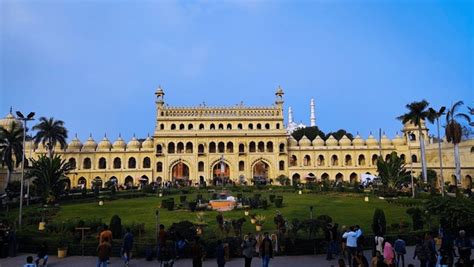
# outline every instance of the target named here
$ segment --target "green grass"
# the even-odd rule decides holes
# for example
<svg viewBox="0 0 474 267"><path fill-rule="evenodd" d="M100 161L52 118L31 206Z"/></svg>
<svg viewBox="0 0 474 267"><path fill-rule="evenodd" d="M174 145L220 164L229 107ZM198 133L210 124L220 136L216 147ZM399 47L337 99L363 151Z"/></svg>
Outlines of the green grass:
<svg viewBox="0 0 474 267"><path fill-rule="evenodd" d="M384 210L387 221L387 226L401 221L412 222L406 213L406 208L389 204L384 200L371 197L369 202L364 202L364 195L344 194L309 194L299 195L295 193L276 193L284 197L284 206L278 209L289 222L294 218L301 220L308 219L310 215L310 206L314 207L313 213L315 217L323 214L331 216L333 220L341 225L352 225L359 224L366 233L370 233L372 217L375 209L380 208ZM99 206L97 202L76 204L64 204L54 219L55 222L76 218L85 219L100 218L103 222L108 224L112 216L116 214L120 216L124 225L135 223L145 223L145 235L150 236L154 233L156 220L155 212L158 208L160 212L160 222L167 227L173 223L184 220L196 221L196 214L186 210L179 210L169 211L159 207L162 198L156 197L144 197L136 199L122 199L111 201L104 201L104 206ZM270 231L276 228L273 221L277 208L272 203L267 210L259 209L250 211L267 217L263 228ZM206 232L217 233L216 217L217 211L205 211L205 219L209 226L206 228ZM237 219L245 216L243 210L224 212L225 219ZM255 227L250 223L248 216L243 228L244 232L255 231ZM187 199L195 199L195 194L188 194ZM179 195L174 195L175 203L179 203ZM268 198L268 193L262 193L262 197ZM243 195L253 196L252 192Z"/></svg>

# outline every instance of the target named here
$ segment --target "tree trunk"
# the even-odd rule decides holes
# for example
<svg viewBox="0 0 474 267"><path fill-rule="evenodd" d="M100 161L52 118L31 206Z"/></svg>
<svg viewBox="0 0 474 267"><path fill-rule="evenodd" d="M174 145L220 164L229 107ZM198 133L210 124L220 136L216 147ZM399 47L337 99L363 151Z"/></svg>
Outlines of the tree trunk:
<svg viewBox="0 0 474 267"><path fill-rule="evenodd" d="M456 185L457 188L460 183L461 183L461 168L459 152L459 148L458 143L454 143L454 151L455 167Z"/></svg>
<svg viewBox="0 0 474 267"><path fill-rule="evenodd" d="M441 193L443 197L444 195L444 180L443 171L442 152L441 144L440 133L439 118L437 118L437 126L438 144L438 152L440 164L440 183Z"/></svg>
<svg viewBox="0 0 474 267"><path fill-rule="evenodd" d="M421 123L418 127L419 132L419 136L421 153L422 172L422 177L424 182L427 183L427 171L426 162L425 149L424 138L422 134Z"/></svg>
<svg viewBox="0 0 474 267"><path fill-rule="evenodd" d="M11 171L8 167L7 169L7 182L5 188L6 188L11 181L12 169Z"/></svg>

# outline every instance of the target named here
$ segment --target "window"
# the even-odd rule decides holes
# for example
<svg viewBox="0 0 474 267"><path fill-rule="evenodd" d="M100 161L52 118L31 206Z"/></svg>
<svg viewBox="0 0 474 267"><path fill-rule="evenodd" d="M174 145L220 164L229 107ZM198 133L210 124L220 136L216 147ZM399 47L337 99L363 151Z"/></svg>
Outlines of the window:
<svg viewBox="0 0 474 267"><path fill-rule="evenodd" d="M70 158L68 162L70 163L68 164L72 167L70 168L76 169L76 162L75 158ZM25 163L27 162L26 158L25 160ZM26 165L24 166L29 166L27 165L25 164Z"/></svg>
<svg viewBox="0 0 474 267"><path fill-rule="evenodd" d="M224 142L219 142L218 145L218 153L224 153L225 151L225 146Z"/></svg>
<svg viewBox="0 0 474 267"><path fill-rule="evenodd" d="M230 124L227 124L227 130L232 130L232 124L228 123Z"/></svg>
<svg viewBox="0 0 474 267"><path fill-rule="evenodd" d="M199 126L199 130L204 130L205 126L204 128L204 124L201 123Z"/></svg>
<svg viewBox="0 0 474 267"><path fill-rule="evenodd" d="M270 129L270 124L268 123L265 124L265 129L268 129L266 130Z"/></svg>
<svg viewBox="0 0 474 267"><path fill-rule="evenodd" d="M121 167L121 159L117 157L115 158L114 159L113 164L113 168L116 169L120 169Z"/></svg>
<svg viewBox="0 0 474 267"><path fill-rule="evenodd" d="M171 129L172 130L176 130L176 125L175 124L171 124L170 130Z"/></svg>
<svg viewBox="0 0 474 267"><path fill-rule="evenodd" d="M215 142L211 142L209 145L209 153L216 153L216 146Z"/></svg>
<svg viewBox="0 0 474 267"><path fill-rule="evenodd" d="M278 122L276 125L276 129L280 129L280 124Z"/></svg>
<svg viewBox="0 0 474 267"><path fill-rule="evenodd" d="M158 154L162 154L163 150L162 145L157 145L156 148L156 153Z"/></svg>
<svg viewBox="0 0 474 267"><path fill-rule="evenodd" d="M223 123L219 124L219 129L222 130L224 129L224 125L222 124Z"/></svg>
<svg viewBox="0 0 474 267"><path fill-rule="evenodd" d="M192 130L193 128L193 124L188 124L188 130Z"/></svg>
<svg viewBox="0 0 474 267"><path fill-rule="evenodd" d="M168 153L171 154L175 153L175 144L172 142L171 141L168 145Z"/></svg>
<svg viewBox="0 0 474 267"><path fill-rule="evenodd" d="M157 171L158 172L162 172L163 170L163 163L161 162L157 162L157 169L156 167Z"/></svg>
<svg viewBox="0 0 474 267"><path fill-rule="evenodd" d="M304 166L311 166L311 157L309 155L305 155L303 163Z"/></svg>
<svg viewBox="0 0 474 267"><path fill-rule="evenodd" d="M239 161L239 171L245 171L245 165L244 161Z"/></svg>
<svg viewBox="0 0 474 267"><path fill-rule="evenodd" d="M204 162L200 161L198 164L198 170L199 172L203 172L204 170Z"/></svg>
<svg viewBox="0 0 474 267"><path fill-rule="evenodd" d="M317 161L318 166L325 166L325 159L323 155L319 155Z"/></svg>
<svg viewBox="0 0 474 267"><path fill-rule="evenodd" d="M290 166L297 166L298 164L296 155L292 155L290 159Z"/></svg>
<svg viewBox="0 0 474 267"><path fill-rule="evenodd" d="M83 161L83 169L91 169L91 159L89 158L85 158Z"/></svg>
<svg viewBox="0 0 474 267"><path fill-rule="evenodd" d="M345 165L348 166L352 166L352 159L351 155L346 155L345 158Z"/></svg>
<svg viewBox="0 0 474 267"><path fill-rule="evenodd" d="M232 142L228 142L226 148L226 153L233 153L233 144Z"/></svg>
<svg viewBox="0 0 474 267"><path fill-rule="evenodd" d="M164 124L160 124L160 130L164 130Z"/></svg>
<svg viewBox="0 0 474 267"><path fill-rule="evenodd" d="M258 152L265 152L265 146L264 141L263 143L262 141L258 143Z"/></svg>
<svg viewBox="0 0 474 267"><path fill-rule="evenodd" d="M249 127L247 128L252 130L253 128L253 124L251 123L247 126Z"/></svg>
<svg viewBox="0 0 474 267"><path fill-rule="evenodd" d="M215 130L215 124L211 124L210 127L211 130Z"/></svg>
<svg viewBox="0 0 474 267"><path fill-rule="evenodd" d="M273 150L273 142L269 141L271 142L267 142L267 152L271 152L272 154Z"/></svg>
<svg viewBox="0 0 474 267"><path fill-rule="evenodd" d="M181 142L180 141L177 145L177 153L184 153L184 144Z"/></svg>
<svg viewBox="0 0 474 267"><path fill-rule="evenodd" d="M245 145L243 144L239 144L239 153L245 153Z"/></svg>
<svg viewBox="0 0 474 267"><path fill-rule="evenodd" d="M128 168L131 169L135 169L136 167L136 159L134 157L130 157L132 158L129 158L128 163Z"/></svg>
<svg viewBox="0 0 474 267"><path fill-rule="evenodd" d="M377 162L378 156L379 155L374 154L372 157L372 165L374 165L375 166Z"/></svg>
<svg viewBox="0 0 474 267"><path fill-rule="evenodd" d="M337 155L333 155L331 158L331 165L334 166L338 166L338 159Z"/></svg>
<svg viewBox="0 0 474 267"><path fill-rule="evenodd" d="M102 157L99 159L99 161L98 168L101 169L106 169L106 159Z"/></svg>
<svg viewBox="0 0 474 267"><path fill-rule="evenodd" d="M280 153L284 153L285 151L285 144L281 143L279 146L279 151Z"/></svg>
<svg viewBox="0 0 474 267"><path fill-rule="evenodd" d="M198 154L204 154L204 145L203 144L199 144L198 147Z"/></svg>
<svg viewBox="0 0 474 267"><path fill-rule="evenodd" d="M259 122L257 125L257 129L262 129L262 126Z"/></svg>
<svg viewBox="0 0 474 267"><path fill-rule="evenodd" d="M405 164L406 158L405 154L401 154L400 157L400 158Z"/></svg>
<svg viewBox="0 0 474 267"><path fill-rule="evenodd" d="M185 129L185 125L184 124L180 124L180 130L184 130Z"/></svg>
<svg viewBox="0 0 474 267"><path fill-rule="evenodd" d="M359 155L358 161L358 165L361 166L365 166L366 162L365 164L365 156L361 154L362 155Z"/></svg>
<svg viewBox="0 0 474 267"><path fill-rule="evenodd" d="M151 162L149 157L145 157L143 160L143 168L150 168L151 166Z"/></svg>
<svg viewBox="0 0 474 267"><path fill-rule="evenodd" d="M282 159L282 161L279 161L279 169L280 171L284 171L285 169L285 163Z"/></svg>
<svg viewBox="0 0 474 267"><path fill-rule="evenodd" d="M242 123L239 123L238 125L238 129L241 129L239 130L243 129L243 127Z"/></svg>
<svg viewBox="0 0 474 267"><path fill-rule="evenodd" d="M249 152L256 152L256 146L255 142L251 141L253 142L250 142L249 147Z"/></svg>
<svg viewBox="0 0 474 267"><path fill-rule="evenodd" d="M416 155L412 155L412 161L413 163L417 163L417 156Z"/></svg>
<svg viewBox="0 0 474 267"><path fill-rule="evenodd" d="M186 153L193 153L193 146L192 142L187 142L186 147Z"/></svg>

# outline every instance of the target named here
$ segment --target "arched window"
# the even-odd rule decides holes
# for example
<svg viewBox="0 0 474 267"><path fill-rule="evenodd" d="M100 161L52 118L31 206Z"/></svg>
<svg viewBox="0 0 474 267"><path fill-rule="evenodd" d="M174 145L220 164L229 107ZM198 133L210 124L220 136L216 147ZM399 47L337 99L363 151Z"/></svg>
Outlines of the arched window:
<svg viewBox="0 0 474 267"><path fill-rule="evenodd" d="M262 126L259 122L257 125L257 129L262 129Z"/></svg>
<svg viewBox="0 0 474 267"><path fill-rule="evenodd" d="M151 166L151 161L149 157L145 157L143 160L143 168L150 168Z"/></svg>
<svg viewBox="0 0 474 267"><path fill-rule="evenodd" d="M76 169L76 162L75 158L70 158L68 162L70 163L68 164L72 167L70 168ZM26 163L26 158L25 161ZM28 166L27 164L26 166Z"/></svg>
<svg viewBox="0 0 474 267"><path fill-rule="evenodd" d="M306 166L311 166L311 157L309 155L305 155L304 158L303 165Z"/></svg>
<svg viewBox="0 0 474 267"><path fill-rule="evenodd" d="M361 154L360 156L359 154L358 161L358 165L361 166L365 166L366 164L365 160L365 156Z"/></svg>
<svg viewBox="0 0 474 267"><path fill-rule="evenodd" d="M121 159L119 157L115 157L117 158L114 158L113 164L113 168L116 169L120 169L121 167Z"/></svg>
<svg viewBox="0 0 474 267"><path fill-rule="evenodd" d="M273 142L269 141L268 143L267 141L267 152L271 152L272 154L273 150Z"/></svg>
<svg viewBox="0 0 474 267"><path fill-rule="evenodd" d="M193 146L192 142L187 142L186 145L186 153L193 153Z"/></svg>
<svg viewBox="0 0 474 267"><path fill-rule="evenodd" d="M226 148L226 152L229 153L233 153L233 144L232 142L228 142Z"/></svg>
<svg viewBox="0 0 474 267"><path fill-rule="evenodd" d="M228 123L230 124L227 124L227 130L232 130L232 124Z"/></svg>
<svg viewBox="0 0 474 267"><path fill-rule="evenodd" d="M248 126L248 129L252 130L253 129L253 125L251 122Z"/></svg>
<svg viewBox="0 0 474 267"><path fill-rule="evenodd" d="M378 155L374 154L372 157L372 164L374 167L377 163Z"/></svg>
<svg viewBox="0 0 474 267"><path fill-rule="evenodd" d="M211 142L209 145L209 153L216 153L216 146L215 142Z"/></svg>
<svg viewBox="0 0 474 267"><path fill-rule="evenodd" d="M224 142L219 142L218 145L218 153L224 153L225 151L225 146Z"/></svg>
<svg viewBox="0 0 474 267"><path fill-rule="evenodd" d="M279 160L279 170L281 171L285 170L285 163L282 159L280 162Z"/></svg>
<svg viewBox="0 0 474 267"><path fill-rule="evenodd" d="M203 172L204 170L204 162L202 161L201 160L198 164L198 170L199 172Z"/></svg>
<svg viewBox="0 0 474 267"><path fill-rule="evenodd" d="M106 169L106 159L102 157L99 159L99 161L98 168L101 169Z"/></svg>
<svg viewBox="0 0 474 267"><path fill-rule="evenodd" d="M265 129L268 129L266 130L270 129L270 124L268 123L265 124Z"/></svg>
<svg viewBox="0 0 474 267"><path fill-rule="evenodd" d="M203 123L199 124L199 130L204 130L205 127Z"/></svg>
<svg viewBox="0 0 474 267"><path fill-rule="evenodd" d="M135 169L136 167L136 159L134 157L130 157L128 161L128 168L131 169Z"/></svg>
<svg viewBox="0 0 474 267"><path fill-rule="evenodd" d="M331 165L334 166L338 166L338 159L337 155L333 155L331 158Z"/></svg>
<svg viewBox="0 0 474 267"><path fill-rule="evenodd" d="M346 155L345 158L345 165L348 166L352 166L352 159L351 155Z"/></svg>
<svg viewBox="0 0 474 267"><path fill-rule="evenodd" d="M401 153L400 158L404 163L406 161L406 157L405 154L402 154Z"/></svg>
<svg viewBox="0 0 474 267"><path fill-rule="evenodd" d="M285 151L285 144L281 143L279 146L279 151L280 153L284 153Z"/></svg>
<svg viewBox="0 0 474 267"><path fill-rule="evenodd" d="M212 123L210 126L211 131L212 130L215 130L215 124Z"/></svg>
<svg viewBox="0 0 474 267"><path fill-rule="evenodd" d="M184 153L184 144L181 142L180 141L177 145L177 153Z"/></svg>
<svg viewBox="0 0 474 267"><path fill-rule="evenodd" d="M386 154L385 159L385 161L388 161L390 158L390 154Z"/></svg>
<svg viewBox="0 0 474 267"><path fill-rule="evenodd" d="M319 155L317 161L318 166L325 166L325 159L323 155Z"/></svg>
<svg viewBox="0 0 474 267"><path fill-rule="evenodd" d="M85 158L83 161L83 169L91 169L91 159L89 158Z"/></svg>
<svg viewBox="0 0 474 267"><path fill-rule="evenodd" d="M168 145L168 153L171 154L175 153L175 144L172 142L171 141Z"/></svg>
<svg viewBox="0 0 474 267"><path fill-rule="evenodd" d="M243 144L239 144L239 153L245 153L245 145Z"/></svg>
<svg viewBox="0 0 474 267"><path fill-rule="evenodd" d="M80 177L78 180L78 185L84 185L85 188L87 186L87 182L85 177Z"/></svg>
<svg viewBox="0 0 474 267"><path fill-rule="evenodd" d="M413 163L417 163L417 156L416 155L412 155L412 161Z"/></svg>
<svg viewBox="0 0 474 267"><path fill-rule="evenodd" d="M204 154L204 149L205 149L203 144L199 144L198 147L198 154Z"/></svg>
<svg viewBox="0 0 474 267"><path fill-rule="evenodd" d="M278 122L276 125L276 129L280 129L280 124Z"/></svg>
<svg viewBox="0 0 474 267"><path fill-rule="evenodd" d="M218 127L219 127L219 130L223 130L224 128L224 126L221 122Z"/></svg>
<svg viewBox="0 0 474 267"><path fill-rule="evenodd" d="M239 161L239 171L245 171L245 165L244 161Z"/></svg>
<svg viewBox="0 0 474 267"><path fill-rule="evenodd" d="M156 146L156 153L158 154L162 154L163 152L162 144L161 146L160 144Z"/></svg>
<svg viewBox="0 0 474 267"><path fill-rule="evenodd" d="M184 124L180 124L180 130L184 130L185 129L185 125Z"/></svg>
<svg viewBox="0 0 474 267"><path fill-rule="evenodd" d="M238 129L241 129L239 130L243 129L243 127L242 123L239 123L238 125Z"/></svg>
<svg viewBox="0 0 474 267"><path fill-rule="evenodd" d="M161 162L157 162L157 168L156 166L157 172L162 172L163 170L163 163Z"/></svg>
<svg viewBox="0 0 474 267"><path fill-rule="evenodd" d="M292 155L290 159L290 166L297 166L298 164L296 155Z"/></svg>
<svg viewBox="0 0 474 267"><path fill-rule="evenodd" d="M410 141L416 141L416 135L414 133L410 133L409 136Z"/></svg>
<svg viewBox="0 0 474 267"><path fill-rule="evenodd" d="M473 153L474 153L474 147L471 147L470 152Z"/></svg>
<svg viewBox="0 0 474 267"><path fill-rule="evenodd" d="M191 124L188 124L188 130L192 130L193 128L193 124L189 123Z"/></svg>
<svg viewBox="0 0 474 267"><path fill-rule="evenodd" d="M160 124L160 130L164 130L164 124L162 124L164 123Z"/></svg>
<svg viewBox="0 0 474 267"><path fill-rule="evenodd" d="M249 152L256 152L256 146L255 142L251 141L253 142L250 142L249 147Z"/></svg>
<svg viewBox="0 0 474 267"><path fill-rule="evenodd" d="M265 143L261 141L258 143L258 152L265 152Z"/></svg>
<svg viewBox="0 0 474 267"><path fill-rule="evenodd" d="M176 124L171 124L170 130L171 129L172 130L176 130Z"/></svg>

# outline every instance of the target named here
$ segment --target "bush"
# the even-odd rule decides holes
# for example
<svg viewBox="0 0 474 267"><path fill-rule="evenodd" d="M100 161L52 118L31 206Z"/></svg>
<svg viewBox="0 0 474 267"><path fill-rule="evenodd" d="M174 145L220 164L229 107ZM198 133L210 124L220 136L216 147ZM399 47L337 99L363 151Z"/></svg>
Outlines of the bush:
<svg viewBox="0 0 474 267"><path fill-rule="evenodd" d="M169 211L173 211L174 209L174 198L171 198L167 200L166 203L166 207Z"/></svg>
<svg viewBox="0 0 474 267"><path fill-rule="evenodd" d="M275 207L280 208L283 206L283 196L276 196L274 201L275 205Z"/></svg>
<svg viewBox="0 0 474 267"><path fill-rule="evenodd" d="M413 225L413 229L414 231L423 229L423 223L422 210L418 208L410 208L408 209L407 209L406 213L411 216Z"/></svg>
<svg viewBox="0 0 474 267"><path fill-rule="evenodd" d="M261 201L260 199L260 204L263 209L267 209L269 206L269 204L267 200L266 199L262 199Z"/></svg>
<svg viewBox="0 0 474 267"><path fill-rule="evenodd" d="M385 235L386 231L386 220L385 215L383 210L377 208L374 212L372 226L373 233L377 235Z"/></svg>
<svg viewBox="0 0 474 267"><path fill-rule="evenodd" d="M120 239L122 236L122 228L121 219L118 215L114 215L111 219L110 224L110 229L112 232L114 240L115 239Z"/></svg>
<svg viewBox="0 0 474 267"><path fill-rule="evenodd" d="M185 195L181 195L180 198L180 203L185 203L187 198L187 196Z"/></svg>
<svg viewBox="0 0 474 267"><path fill-rule="evenodd" d="M270 194L269 196L269 200L272 204L273 203L275 199L275 195L274 194Z"/></svg>
<svg viewBox="0 0 474 267"><path fill-rule="evenodd" d="M458 197L454 198L450 197L434 197L427 202L426 207L428 214L438 216L438 218L442 219L442 227L449 230L456 231L462 228L468 232L474 231L474 224L472 223L474 220L474 202L464 197Z"/></svg>

